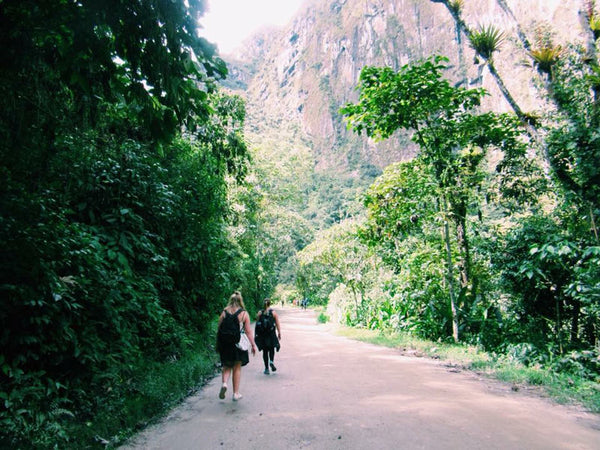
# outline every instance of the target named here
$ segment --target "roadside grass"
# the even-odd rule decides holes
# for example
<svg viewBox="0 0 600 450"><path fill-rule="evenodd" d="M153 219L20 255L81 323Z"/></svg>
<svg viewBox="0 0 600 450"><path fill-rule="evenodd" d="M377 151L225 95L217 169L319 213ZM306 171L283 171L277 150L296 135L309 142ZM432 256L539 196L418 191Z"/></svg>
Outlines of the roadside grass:
<svg viewBox="0 0 600 450"><path fill-rule="evenodd" d="M600 413L600 380L593 381L571 374L557 373L547 368L539 366L527 366L504 355L491 354L472 346L456 344L433 342L421 339L405 334L394 333L390 334L377 331L339 326L335 326L334 333L356 340L398 349L409 355L438 359L448 364L460 367L512 385L515 390L530 388L535 388L542 394L561 404L577 405L592 412Z"/></svg>

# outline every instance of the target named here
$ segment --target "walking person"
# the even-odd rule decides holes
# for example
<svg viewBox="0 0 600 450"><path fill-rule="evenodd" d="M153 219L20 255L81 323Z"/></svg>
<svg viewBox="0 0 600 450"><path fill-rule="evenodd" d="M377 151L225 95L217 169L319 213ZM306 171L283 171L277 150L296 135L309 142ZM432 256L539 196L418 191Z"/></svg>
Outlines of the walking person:
<svg viewBox="0 0 600 450"><path fill-rule="evenodd" d="M275 348L278 352L280 348L281 331L279 319L277 313L270 308L271 304L270 299L266 298L264 302L264 308L258 314L255 329L255 337L257 346L263 353L263 360L265 369L263 374L268 375L271 369L274 373L277 369L274 363Z"/></svg>
<svg viewBox="0 0 600 450"><path fill-rule="evenodd" d="M242 366L248 365L249 360L248 349L243 349L239 348L246 339L241 334L245 334L251 346L252 355L256 354L256 345L252 336L249 315L245 308L241 292L235 291L231 296L226 307L222 312L219 318L219 324L217 338L217 349L219 353L222 366L222 386L219 393L219 398L224 399L230 377L232 376L233 394L233 401L237 401L241 399L242 395L239 391L241 379Z"/></svg>

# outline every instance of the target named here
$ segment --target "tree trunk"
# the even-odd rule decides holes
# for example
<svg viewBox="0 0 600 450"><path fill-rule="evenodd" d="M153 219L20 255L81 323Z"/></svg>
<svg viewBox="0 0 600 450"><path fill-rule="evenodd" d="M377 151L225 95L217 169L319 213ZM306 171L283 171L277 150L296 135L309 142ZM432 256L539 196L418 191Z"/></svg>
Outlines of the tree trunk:
<svg viewBox="0 0 600 450"><path fill-rule="evenodd" d="M599 241L599 236L597 227L595 219L594 209L594 205L590 203L589 207L590 219L592 231L594 235L596 243L600 242Z"/></svg>
<svg viewBox="0 0 600 450"><path fill-rule="evenodd" d="M356 292L356 289L354 285L350 285L353 296L353 298L355 305L357 314L357 318L358 320L358 315L359 305Z"/></svg>
<svg viewBox="0 0 600 450"><path fill-rule="evenodd" d="M581 18L587 26L583 28L587 30L587 37L586 48L587 56L586 61L589 67L592 68L597 65L598 61L597 60L598 57L596 49L596 41L600 38L595 31L591 29L590 22L590 18L587 13L580 9L580 14L585 16ZM597 105L598 100L600 97L600 86L594 85L593 88L594 100ZM594 4L591 5L594 7Z"/></svg>
<svg viewBox="0 0 600 450"><path fill-rule="evenodd" d="M513 12L508 5L505 0L497 0L497 2L503 11L512 19L515 24L518 36L523 46L528 52L531 51L531 45L519 23L516 18Z"/></svg>
<svg viewBox="0 0 600 450"><path fill-rule="evenodd" d="M461 255L460 260L457 264L459 270L461 283L461 288L467 288L471 280L471 272L470 247L466 233L466 206L462 202L458 205L453 205L453 216L456 229L457 244Z"/></svg>
<svg viewBox="0 0 600 450"><path fill-rule="evenodd" d="M571 324L570 337L570 343L573 344L579 342L579 322L581 311L581 302L575 298L573 301L573 308Z"/></svg>
<svg viewBox="0 0 600 450"><path fill-rule="evenodd" d="M559 344L559 352L562 356L563 352L563 348L562 335L561 331L562 325L561 313L560 300L557 295L555 298L556 315L555 330L555 334Z"/></svg>
<svg viewBox="0 0 600 450"><path fill-rule="evenodd" d="M446 199L444 199L444 213L446 216L444 219L444 238L446 250L447 266L447 280L450 299L452 322L453 338L455 342L459 342L459 332L458 309L456 303L456 296L454 284L454 275L450 237L449 222L447 217L448 207L448 203Z"/></svg>
<svg viewBox="0 0 600 450"><path fill-rule="evenodd" d="M495 80L501 92L519 119L520 119L527 124L527 119L525 115L508 89L504 83L503 80L497 71L493 62L492 58L487 60L487 65L488 69Z"/></svg>
<svg viewBox="0 0 600 450"><path fill-rule="evenodd" d="M468 78L467 67L465 59L463 46L462 35L463 31L461 27L461 23L459 21L455 21L455 28L458 56L460 71L460 73L462 80L458 85L462 84L465 88L469 88L469 82Z"/></svg>
<svg viewBox="0 0 600 450"><path fill-rule="evenodd" d="M541 150L541 156L543 163L543 168L545 176L549 179L549 168L551 167L550 158L546 145L537 128L532 123L520 107L504 83L502 78L497 71L493 62L492 58L487 60L486 64L490 73L495 80L502 94L513 110L516 115L524 125L527 133L536 147Z"/></svg>

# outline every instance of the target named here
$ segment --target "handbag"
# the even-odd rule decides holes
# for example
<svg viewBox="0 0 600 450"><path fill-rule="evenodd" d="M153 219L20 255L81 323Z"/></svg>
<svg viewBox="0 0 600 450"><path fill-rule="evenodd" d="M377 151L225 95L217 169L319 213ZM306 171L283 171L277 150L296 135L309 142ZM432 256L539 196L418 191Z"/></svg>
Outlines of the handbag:
<svg viewBox="0 0 600 450"><path fill-rule="evenodd" d="M243 351L248 351L248 350L250 346L250 342L248 338L245 333L243 327L240 331L240 339L238 343L236 345L237 348Z"/></svg>

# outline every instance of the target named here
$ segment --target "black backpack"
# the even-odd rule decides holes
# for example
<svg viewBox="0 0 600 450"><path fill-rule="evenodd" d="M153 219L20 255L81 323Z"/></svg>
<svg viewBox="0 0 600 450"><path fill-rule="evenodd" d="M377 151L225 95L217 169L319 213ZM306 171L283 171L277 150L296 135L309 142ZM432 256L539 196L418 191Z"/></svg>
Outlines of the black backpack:
<svg viewBox="0 0 600 450"><path fill-rule="evenodd" d="M221 343L228 344L237 344L240 340L241 333L240 332L240 324L238 319L238 315L244 310L240 307L234 314L230 314L227 310L224 310L225 316L222 321L219 328L218 333L218 338Z"/></svg>
<svg viewBox="0 0 600 450"><path fill-rule="evenodd" d="M272 310L270 308L266 313L262 313L257 323L256 328L257 328L256 333L265 335L268 334L275 329L275 323L274 318L272 314Z"/></svg>

